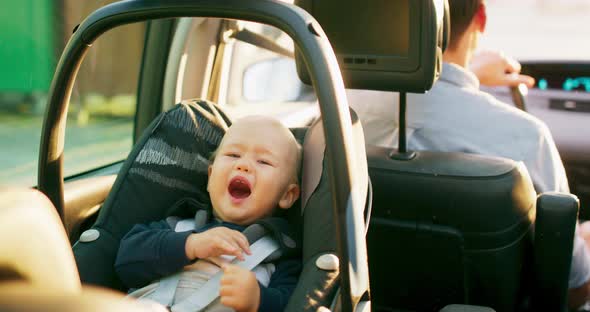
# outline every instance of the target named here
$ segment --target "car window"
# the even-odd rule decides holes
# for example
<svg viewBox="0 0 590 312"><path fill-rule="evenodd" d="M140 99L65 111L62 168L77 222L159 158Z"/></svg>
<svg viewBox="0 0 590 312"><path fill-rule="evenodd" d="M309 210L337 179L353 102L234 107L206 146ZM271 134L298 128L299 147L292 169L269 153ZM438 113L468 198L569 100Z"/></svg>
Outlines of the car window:
<svg viewBox="0 0 590 312"><path fill-rule="evenodd" d="M297 101L311 92L299 79L297 75L295 62L291 58L283 57L275 57L256 62L246 68L243 72L242 78L241 95L238 101L242 101L252 103L269 101L282 102L292 102Z"/></svg>
<svg viewBox="0 0 590 312"><path fill-rule="evenodd" d="M66 128L66 136L64 154L64 176L69 176L125 159L132 146L133 124L133 118L135 113L137 88L140 69L144 35L144 23L118 27L104 34L93 44L86 56L78 73L68 111L68 124Z"/></svg>
<svg viewBox="0 0 590 312"><path fill-rule="evenodd" d="M10 42L10 44L0 44L0 96L0 155L0 185L34 186L37 182L37 166L40 138L44 112L51 80L61 53L75 26L89 14L100 7L115 1L95 0L80 1L72 0L57 1L42 0L38 1L10 1L4 4L0 20L0 42ZM69 107L64 155L64 176L69 176L124 159L132 144L132 127L136 92L144 33L143 23L121 27L107 33L95 42L86 56L78 75Z"/></svg>
<svg viewBox="0 0 590 312"><path fill-rule="evenodd" d="M506 0L486 0L488 15L485 33L481 38L480 48L489 49L502 49L508 54L520 60L590 60L590 41L586 40L588 33L588 24L587 20L590 13L590 1L584 0L522 0L518 1Z"/></svg>
<svg viewBox="0 0 590 312"><path fill-rule="evenodd" d="M187 36L182 55L172 48L171 59L175 59L182 73L177 77L172 77L168 80L176 79L183 99L194 97L204 97L217 102L232 119L247 115L257 114L274 116L289 126L302 126L319 114L313 88L302 83L297 76L294 58L285 54L293 54L294 44L290 37L275 27L249 22L212 19L193 19L192 28ZM262 48L265 44L255 40L247 40L257 36L263 37L280 47L281 53L268 48ZM211 29L220 29L224 29L223 34L225 42L222 48L202 48L211 47L218 41L218 32L211 33ZM214 60L218 57L223 57L224 61L219 65ZM166 98L167 103L172 101ZM223 48L223 53L218 52Z"/></svg>
<svg viewBox="0 0 590 312"><path fill-rule="evenodd" d="M297 75L294 58L288 57L244 41L235 40L228 78L227 94L224 102L233 118L251 114L260 114L273 116L286 121L290 116L296 115L309 108L317 106L314 92L312 87L302 83ZM242 22L240 26L247 30L265 37L271 40L290 51L294 50L293 40L286 34L275 27L251 22Z"/></svg>

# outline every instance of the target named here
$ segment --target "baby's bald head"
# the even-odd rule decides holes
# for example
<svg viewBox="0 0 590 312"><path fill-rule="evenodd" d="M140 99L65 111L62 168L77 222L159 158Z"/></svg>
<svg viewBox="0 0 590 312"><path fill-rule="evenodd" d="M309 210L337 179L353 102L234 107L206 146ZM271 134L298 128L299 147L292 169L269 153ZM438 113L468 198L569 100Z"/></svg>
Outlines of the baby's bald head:
<svg viewBox="0 0 590 312"><path fill-rule="evenodd" d="M276 120L265 116L250 116L235 121L227 131L216 152L217 154L209 168L208 188L214 212L221 220L243 225L250 224L261 218L270 216L277 207L287 209L292 206L299 196L300 192L297 176L301 155L301 149L291 131Z"/></svg>
<svg viewBox="0 0 590 312"><path fill-rule="evenodd" d="M278 120L267 116L255 115L241 118L234 121L225 134L220 144L220 148L229 142L233 143L242 141L241 142L245 143L249 140L260 140L270 143L272 148L280 157L281 161L285 161L292 170L292 175L296 183L298 181L297 177L301 166L301 147L290 130L286 127Z"/></svg>

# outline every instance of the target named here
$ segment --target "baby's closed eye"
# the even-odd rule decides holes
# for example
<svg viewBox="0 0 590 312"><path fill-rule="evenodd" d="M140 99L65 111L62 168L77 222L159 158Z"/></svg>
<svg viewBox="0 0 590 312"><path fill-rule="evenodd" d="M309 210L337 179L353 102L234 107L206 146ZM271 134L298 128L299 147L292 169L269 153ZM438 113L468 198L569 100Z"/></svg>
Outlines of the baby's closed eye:
<svg viewBox="0 0 590 312"><path fill-rule="evenodd" d="M257 162L260 164L268 166L274 166L271 161L264 159L259 159Z"/></svg>
<svg viewBox="0 0 590 312"><path fill-rule="evenodd" d="M235 158L239 158L240 156L240 154L235 152L230 152L223 154L228 157Z"/></svg>

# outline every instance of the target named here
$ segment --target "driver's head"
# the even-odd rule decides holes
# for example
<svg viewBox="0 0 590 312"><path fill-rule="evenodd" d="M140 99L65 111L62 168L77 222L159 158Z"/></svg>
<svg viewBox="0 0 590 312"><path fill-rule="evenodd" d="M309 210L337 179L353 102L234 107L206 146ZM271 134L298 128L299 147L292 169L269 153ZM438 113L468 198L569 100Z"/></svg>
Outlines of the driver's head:
<svg viewBox="0 0 590 312"><path fill-rule="evenodd" d="M208 188L215 216L225 221L245 225L251 224L261 218L271 215L275 208L289 209L296 200L300 194L297 176L301 158L301 148L291 132L277 120L262 116L250 116L238 120L233 123L224 136L209 168L209 175Z"/></svg>
<svg viewBox="0 0 590 312"><path fill-rule="evenodd" d="M474 47L477 45L478 35L484 31L487 17L486 15L485 2L484 0L449 0L450 21L451 25L450 29L451 33L448 50L454 50L465 47ZM471 42L461 42L467 40Z"/></svg>

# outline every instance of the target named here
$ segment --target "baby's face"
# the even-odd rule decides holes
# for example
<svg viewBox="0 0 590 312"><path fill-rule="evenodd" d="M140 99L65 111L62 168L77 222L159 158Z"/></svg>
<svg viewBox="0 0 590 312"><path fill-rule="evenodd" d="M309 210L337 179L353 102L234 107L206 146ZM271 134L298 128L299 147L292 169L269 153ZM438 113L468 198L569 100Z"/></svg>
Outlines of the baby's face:
<svg viewBox="0 0 590 312"><path fill-rule="evenodd" d="M219 218L225 221L243 225L248 225L261 218L271 215L275 207L289 208L299 195L299 189L294 179L297 154L297 148L289 131L276 121L262 117L248 117L237 121L228 129L217 152L215 159L209 170L209 178L208 187L214 211Z"/></svg>

